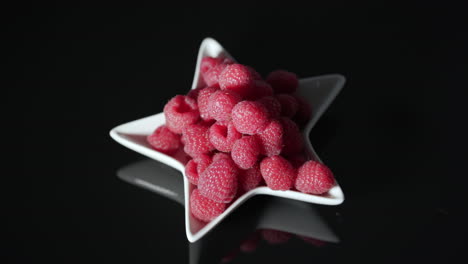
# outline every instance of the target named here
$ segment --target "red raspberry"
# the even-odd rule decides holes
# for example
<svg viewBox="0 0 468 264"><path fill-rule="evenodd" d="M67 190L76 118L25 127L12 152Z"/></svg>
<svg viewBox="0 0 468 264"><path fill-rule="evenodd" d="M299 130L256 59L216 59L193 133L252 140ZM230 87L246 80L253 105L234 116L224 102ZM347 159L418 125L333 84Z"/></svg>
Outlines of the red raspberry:
<svg viewBox="0 0 468 264"><path fill-rule="evenodd" d="M193 157L197 157L200 154L210 153L209 152L214 149L213 145L210 143L209 138L208 131L209 127L197 124L190 125L184 130L182 138L185 143L184 150L186 153Z"/></svg>
<svg viewBox="0 0 468 264"><path fill-rule="evenodd" d="M288 158L289 161L296 169L303 165L307 160L307 159L304 154L300 153L299 154L295 154L289 157Z"/></svg>
<svg viewBox="0 0 468 264"><path fill-rule="evenodd" d="M188 179L192 184L197 185L198 183L199 176L210 164L212 159L210 155L205 154L201 154L196 157L196 158L192 159L186 164L185 169L185 173Z"/></svg>
<svg viewBox="0 0 468 264"><path fill-rule="evenodd" d="M258 138L254 135L255 136L244 136L243 138L239 139L234 143L231 154L232 158L239 168L248 169L253 167L257 161L261 150L261 144Z"/></svg>
<svg viewBox="0 0 468 264"><path fill-rule="evenodd" d="M303 138L301 133L296 123L290 119L288 118L283 117L279 119L283 127L283 140L284 146L282 152L282 154L287 155L292 155L300 152L303 148Z"/></svg>
<svg viewBox="0 0 468 264"><path fill-rule="evenodd" d="M211 120L212 118L209 114L209 100L211 95L216 92L220 88L216 85L208 87L207 87L201 90L200 91L198 95L197 101L200 113L201 118L204 120Z"/></svg>
<svg viewBox="0 0 468 264"><path fill-rule="evenodd" d="M219 84L222 90L231 90L237 93L242 97L246 97L250 94L253 87L255 78L251 71L246 66L239 64L232 64L227 66L219 76Z"/></svg>
<svg viewBox="0 0 468 264"><path fill-rule="evenodd" d="M197 122L200 117L199 110L197 104L195 100L189 97L181 95L177 95L170 100L164 107L164 113L166 120L166 125L168 129L177 134L181 134L184 128L189 125Z"/></svg>
<svg viewBox="0 0 468 264"><path fill-rule="evenodd" d="M274 92L273 91L272 87L266 82L262 80L254 80L254 84L252 89L248 96L247 95L246 99L251 100L256 100L262 98L266 96L272 96Z"/></svg>
<svg viewBox="0 0 468 264"><path fill-rule="evenodd" d="M187 93L187 96L197 101L198 99L199 92L203 89L207 87L198 87L200 88L192 89Z"/></svg>
<svg viewBox="0 0 468 264"><path fill-rule="evenodd" d="M260 185L261 181L262 181L262 177L259 164L257 162L252 168L245 170L241 170L239 173L239 190L243 192L247 192L251 190Z"/></svg>
<svg viewBox="0 0 468 264"><path fill-rule="evenodd" d="M240 139L243 135L237 131L234 126L232 122L217 122L211 126L209 130L209 137L210 141L215 148L220 151L225 152L230 152L236 140Z"/></svg>
<svg viewBox="0 0 468 264"><path fill-rule="evenodd" d="M329 168L323 164L312 160L305 162L298 170L298 174L295 183L295 188L300 191L304 193L315 194L321 194L325 193L331 189L335 184L335 182L333 174Z"/></svg>
<svg viewBox="0 0 468 264"><path fill-rule="evenodd" d="M233 91L225 90L219 90L210 95L208 106L208 110L209 116L213 118L218 121L227 121L231 119L231 113L234 106L241 101L241 97Z"/></svg>
<svg viewBox="0 0 468 264"><path fill-rule="evenodd" d="M281 112L281 104L275 97L271 96L267 96L262 98L257 101L258 102L265 106L265 107L268 111L270 118L276 118L280 116Z"/></svg>
<svg viewBox="0 0 468 264"><path fill-rule="evenodd" d="M261 234L264 240L271 244L281 244L285 243L291 239L292 235L289 233L277 230L269 229L263 229L262 231L261 229Z"/></svg>
<svg viewBox="0 0 468 264"><path fill-rule="evenodd" d="M299 106L298 102L297 101L293 96L286 94L278 94L280 95L276 95L276 99L280 102L281 106L281 115L287 117L291 118L297 113Z"/></svg>
<svg viewBox="0 0 468 264"><path fill-rule="evenodd" d="M237 174L238 176L238 169L234 163L231 158L220 158L210 164L200 176L198 186L201 194L206 197L214 201L224 203L228 203L232 201L236 194L238 183Z"/></svg>
<svg viewBox="0 0 468 264"><path fill-rule="evenodd" d="M258 134L261 144L262 148L261 149L261 153L266 156L272 156L280 154L283 147L283 128L281 124L278 120L272 120L263 131Z"/></svg>
<svg viewBox="0 0 468 264"><path fill-rule="evenodd" d="M250 66L246 66L244 67L248 68L252 76L255 80L263 80L262 76L252 67Z"/></svg>
<svg viewBox="0 0 468 264"><path fill-rule="evenodd" d="M237 130L241 133L252 135L260 132L267 126L269 122L269 118L268 111L263 105L257 102L251 101L242 101L236 105L233 109L232 114L232 120L234 125Z"/></svg>
<svg viewBox="0 0 468 264"><path fill-rule="evenodd" d="M216 58L208 56L207 57L203 57L200 64L200 71L203 75L205 73L217 65L223 62L223 58Z"/></svg>
<svg viewBox="0 0 468 264"><path fill-rule="evenodd" d="M211 68L202 74L203 79L208 86L210 86L218 84L221 74L223 71L228 65L229 64L221 63L220 63Z"/></svg>
<svg viewBox="0 0 468 264"><path fill-rule="evenodd" d="M296 174L296 171L291 164L287 160L280 156L274 156L270 157L266 157L261 161L260 166L261 173L268 187L274 190L288 190L292 188Z"/></svg>
<svg viewBox="0 0 468 264"><path fill-rule="evenodd" d="M259 232L254 232L246 239L242 242L240 246L240 250L247 253L254 252L258 246L260 241L260 236Z"/></svg>
<svg viewBox="0 0 468 264"><path fill-rule="evenodd" d="M272 72L267 76L266 80L273 88L276 94L277 93L294 93L296 90L298 86L298 79L296 74L283 70L277 70Z"/></svg>
<svg viewBox="0 0 468 264"><path fill-rule="evenodd" d="M152 134L147 137L147 141L154 149L158 151L169 155L175 153L180 146L181 146L180 135L174 133L170 131L167 127L163 125L156 129Z"/></svg>
<svg viewBox="0 0 468 264"><path fill-rule="evenodd" d="M296 100L298 103L298 110L295 116L294 115L294 120L298 125L302 127L303 126L309 121L312 115L312 110L311 106L307 101L302 98L298 96L295 96Z"/></svg>
<svg viewBox="0 0 468 264"><path fill-rule="evenodd" d="M220 159L225 159L232 160L231 156L228 154L220 152L216 153L215 153L212 158L212 162L214 162Z"/></svg>
<svg viewBox="0 0 468 264"><path fill-rule="evenodd" d="M195 188L192 192L190 196L190 210L193 216L198 219L204 222L208 222L212 220L218 216L223 213L226 208L226 204L213 201L201 195L199 190Z"/></svg>

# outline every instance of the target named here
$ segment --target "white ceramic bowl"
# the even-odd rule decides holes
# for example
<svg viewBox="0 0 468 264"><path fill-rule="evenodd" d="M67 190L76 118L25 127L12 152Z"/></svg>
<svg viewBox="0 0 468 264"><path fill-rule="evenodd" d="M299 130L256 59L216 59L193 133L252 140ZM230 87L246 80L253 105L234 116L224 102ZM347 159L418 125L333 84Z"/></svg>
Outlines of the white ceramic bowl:
<svg viewBox="0 0 468 264"><path fill-rule="evenodd" d="M184 165L180 162L172 157L159 152L153 149L146 141L146 136L150 135L155 129L165 123L165 118L163 113L159 113L154 115L126 123L113 128L110 132L111 137L121 144L139 153L168 165L181 172L184 176L184 196L186 206L188 205L189 194L195 186L190 184L185 175ZM244 194L235 201L219 216L207 224L202 223L190 215L189 206L185 207L186 232L189 242L195 242L207 233L235 209L250 198L256 195L268 195L297 200L310 203L329 205L336 205L341 204L344 200L344 195L337 181L337 184L327 193L323 195L312 195L290 190L288 191L276 191L264 186L256 188ZM322 162L315 152L309 140L309 134L311 130L345 84L345 79L342 75L336 74L320 76L300 79L299 83L298 94L313 106L313 114L311 119L303 130L303 134L306 144L306 149L311 157L315 160ZM225 56L232 58L226 50L215 40L211 38L205 38L202 43L198 55L194 79L192 85L192 90L203 84L201 83L199 69L201 59L205 56L219 57L222 53Z"/></svg>

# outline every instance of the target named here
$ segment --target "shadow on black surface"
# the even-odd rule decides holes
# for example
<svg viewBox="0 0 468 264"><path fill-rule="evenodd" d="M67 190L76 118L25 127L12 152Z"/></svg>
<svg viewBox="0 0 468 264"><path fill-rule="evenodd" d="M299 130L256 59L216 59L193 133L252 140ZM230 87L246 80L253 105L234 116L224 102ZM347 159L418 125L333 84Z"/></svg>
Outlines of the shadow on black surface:
<svg viewBox="0 0 468 264"><path fill-rule="evenodd" d="M315 247L321 247L329 243L335 244L340 242L339 238L318 211L315 206L307 203L275 197L263 196L257 196L247 202L235 211L203 238L194 243L189 243L190 263L217 263L231 261L239 252L248 253L254 252L263 238L269 245L286 244L294 236ZM122 168L117 172L118 177L125 181L151 191L175 201L184 206L183 176L177 171L170 167L158 162L149 159L136 162Z"/></svg>

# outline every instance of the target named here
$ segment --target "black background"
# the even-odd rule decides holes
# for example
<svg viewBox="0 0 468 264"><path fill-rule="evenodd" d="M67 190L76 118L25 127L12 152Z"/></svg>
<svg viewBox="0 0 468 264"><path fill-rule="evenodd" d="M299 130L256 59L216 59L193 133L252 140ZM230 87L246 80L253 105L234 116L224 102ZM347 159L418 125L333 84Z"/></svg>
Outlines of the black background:
<svg viewBox="0 0 468 264"><path fill-rule="evenodd" d="M220 9L217 4L195 3L191 7L179 2L172 7L164 7L157 3L145 4L78 5L73 7L41 4L4 8L5 67L4 108L2 149L9 157L4 165L2 192L4 206L1 256L8 263L28 263L44 261L51 263L183 263L188 261L188 243L185 236L183 209L173 202L125 183L115 176L118 168L143 158L111 140L107 132L116 125L160 112L165 102L177 93L185 93L191 85L198 47L203 38L210 36L218 40L239 62L253 66L263 75L276 68L285 68L305 77L329 73L340 73L347 77L347 84L310 136L321 157L334 171L346 195L346 202L335 209L343 216L340 233L344 243L318 251L312 251L295 242L275 247L265 246L251 257L243 256L234 260L240 262L350 262L404 263L417 262L454 262L463 252L466 200L466 137L467 61L466 13L461 5L430 6L426 1L412 7L372 1L365 5L328 3L326 7L313 1L307 6L288 1L279 4L227 3Z"/></svg>

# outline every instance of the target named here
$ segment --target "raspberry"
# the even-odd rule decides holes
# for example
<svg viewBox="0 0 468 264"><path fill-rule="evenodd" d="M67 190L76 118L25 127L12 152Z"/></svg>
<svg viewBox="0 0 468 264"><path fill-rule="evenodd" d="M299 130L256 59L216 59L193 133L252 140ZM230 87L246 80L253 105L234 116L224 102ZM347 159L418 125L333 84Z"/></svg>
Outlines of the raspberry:
<svg viewBox="0 0 468 264"><path fill-rule="evenodd" d="M296 74L283 70L277 70L272 72L267 76L266 80L273 88L276 94L277 93L294 93L296 90L298 86L298 79Z"/></svg>
<svg viewBox="0 0 468 264"><path fill-rule="evenodd" d="M288 118L283 117L279 119L283 127L283 138L284 148L283 146L282 154L287 155L292 155L298 153L302 150L303 146L303 138L301 133L296 123L290 119Z"/></svg>
<svg viewBox="0 0 468 264"><path fill-rule="evenodd" d="M296 100L298 103L298 110L295 116L294 115L294 120L299 126L303 126L310 120L312 113L311 105L305 100L299 96L295 96Z"/></svg>
<svg viewBox="0 0 468 264"><path fill-rule="evenodd" d="M280 154L283 147L283 128L281 124L278 120L272 120L263 131L258 134L261 144L261 153L266 156L272 156Z"/></svg>
<svg viewBox="0 0 468 264"><path fill-rule="evenodd" d="M269 118L267 109L261 104L257 102L251 101L242 101L236 105L233 109L232 114L232 120L234 125L237 130L241 133L252 135L260 132L267 126L269 122Z"/></svg>
<svg viewBox="0 0 468 264"><path fill-rule="evenodd" d="M265 106L265 107L268 111L270 118L275 118L280 116L281 112L281 104L275 97L271 96L267 96L262 98L257 101L258 102Z"/></svg>
<svg viewBox="0 0 468 264"><path fill-rule="evenodd" d="M243 252L249 253L255 251L259 244L260 240L260 236L259 232L254 232L246 239L242 242L240 246L240 250Z"/></svg>
<svg viewBox="0 0 468 264"><path fill-rule="evenodd" d="M200 113L201 118L204 120L211 120L212 118L209 114L209 100L211 95L216 92L220 88L216 85L208 87L207 87L199 91L199 93L197 99L198 106Z"/></svg>
<svg viewBox="0 0 468 264"><path fill-rule="evenodd" d="M296 169L303 165L307 160L307 158L302 154L295 154L289 157L288 158L289 161Z"/></svg>
<svg viewBox="0 0 468 264"><path fill-rule="evenodd" d="M200 91L206 87L198 87L200 88L192 89L187 93L187 96L197 101L198 100L198 96Z"/></svg>
<svg viewBox="0 0 468 264"><path fill-rule="evenodd" d="M250 66L245 66L250 72L254 80L263 80L262 76L252 67Z"/></svg>
<svg viewBox="0 0 468 264"><path fill-rule="evenodd" d="M280 94L275 96L280 103L281 105L281 115L287 117L291 118L292 117L297 113L299 106L298 102L297 101L293 96L286 94Z"/></svg>
<svg viewBox="0 0 468 264"><path fill-rule="evenodd" d="M232 122L217 122L211 126L209 130L209 139L213 146L218 150L224 152L230 152L236 140L240 139L243 135L237 131L234 126Z"/></svg>
<svg viewBox="0 0 468 264"><path fill-rule="evenodd" d="M203 57L200 64L200 71L203 75L205 73L217 65L223 62L223 58L217 58L206 56L208 57Z"/></svg>
<svg viewBox="0 0 468 264"><path fill-rule="evenodd" d="M271 86L266 82L262 80L254 80L254 84L252 89L246 98L246 99L251 100L256 100L266 96L272 96L273 94L273 90Z"/></svg>
<svg viewBox="0 0 468 264"><path fill-rule="evenodd" d="M293 186L295 175L296 177L296 171L291 164L287 160L280 156L273 156L271 157L266 157L261 161L260 166L261 173L268 187L274 190L289 190Z"/></svg>
<svg viewBox="0 0 468 264"><path fill-rule="evenodd" d="M258 138L254 135L255 136L244 136L243 138L239 139L234 143L231 154L232 158L237 165L239 167L243 169L248 169L253 167L257 161L261 150L261 144Z"/></svg>
<svg viewBox="0 0 468 264"><path fill-rule="evenodd" d="M180 135L174 133L170 131L167 127L163 125L156 129L152 134L147 137L147 142L156 150L169 155L175 153L181 144Z"/></svg>
<svg viewBox="0 0 468 264"><path fill-rule="evenodd" d="M166 125L168 129L177 134L181 134L184 128L189 125L197 122L200 116L196 101L189 97L181 95L177 95L170 100L164 107L164 113L166 120Z"/></svg>
<svg viewBox="0 0 468 264"><path fill-rule="evenodd" d="M222 72L219 77L219 84L222 90L231 90L239 94L243 98L248 96L251 91L254 84L255 77L249 69L249 68L243 65L239 64L231 64L226 67Z"/></svg>
<svg viewBox="0 0 468 264"><path fill-rule="evenodd" d="M185 172L188 179L192 184L197 185L198 183L199 176L210 164L212 160L211 156L210 156L206 154L201 154L196 157L196 158L192 159L186 164L185 168Z"/></svg>
<svg viewBox="0 0 468 264"><path fill-rule="evenodd" d="M295 188L300 191L304 193L315 194L322 194L328 191L334 186L335 182L333 174L329 168L323 164L312 160L310 160L303 164L298 170L298 174L297 178L295 182Z"/></svg>
<svg viewBox="0 0 468 264"><path fill-rule="evenodd" d="M238 176L238 170L235 164L231 158L220 158L210 164L200 176L198 186L201 194L206 197L214 201L224 203L228 203L232 201L236 194L238 183L237 174Z"/></svg>
<svg viewBox="0 0 468 264"><path fill-rule="evenodd" d="M208 153L215 148L213 146L209 141L208 132L209 127L198 124L191 124L184 130L182 138L185 143L184 150L186 153L193 157L197 157L200 154Z"/></svg>
<svg viewBox="0 0 468 264"><path fill-rule="evenodd" d="M219 152L220 153L215 153L212 158L212 162L214 162L220 159L225 159L232 160L231 156L230 155L225 153Z"/></svg>
<svg viewBox="0 0 468 264"><path fill-rule="evenodd" d="M239 173L239 190L244 192L248 192L256 187L260 184L262 180L262 176L260 170L259 164L257 162L252 168L245 170L241 170Z"/></svg>
<svg viewBox="0 0 468 264"><path fill-rule="evenodd" d="M261 234L264 240L271 244L281 244L285 243L291 239L292 235L289 233L277 230L269 229L263 229L262 231L261 229Z"/></svg>
<svg viewBox="0 0 468 264"><path fill-rule="evenodd" d="M208 86L210 86L215 85L219 83L219 79L223 71L228 65L229 64L221 63L220 63L211 68L202 74L203 79Z"/></svg>
<svg viewBox="0 0 468 264"><path fill-rule="evenodd" d="M225 90L219 90L210 95L208 106L208 110L209 116L213 118L218 121L227 121L231 119L231 113L234 106L241 101L241 97L233 91Z"/></svg>
<svg viewBox="0 0 468 264"><path fill-rule="evenodd" d="M193 216L198 219L204 222L208 222L212 220L218 216L223 213L226 208L226 204L213 201L201 195L199 190L195 188L192 192L190 196L190 210Z"/></svg>

